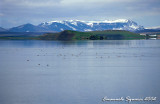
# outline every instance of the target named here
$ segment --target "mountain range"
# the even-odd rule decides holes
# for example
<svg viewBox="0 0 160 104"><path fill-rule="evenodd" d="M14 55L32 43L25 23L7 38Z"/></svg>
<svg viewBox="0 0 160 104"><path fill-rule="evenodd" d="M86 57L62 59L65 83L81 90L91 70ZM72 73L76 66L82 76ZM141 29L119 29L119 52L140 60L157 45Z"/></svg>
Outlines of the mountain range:
<svg viewBox="0 0 160 104"><path fill-rule="evenodd" d="M29 23L27 24L22 25L8 29L0 28L0 31L3 32L5 31L10 32L58 32L66 30L83 31L81 32L88 31L94 31L111 30L125 30L134 32L137 31L143 31L146 29L143 26L139 25L135 22L131 20L123 19L117 19L119 20L107 21L109 20L99 21L89 21L73 20L55 21L45 22L41 23L38 25L34 25Z"/></svg>
<svg viewBox="0 0 160 104"><path fill-rule="evenodd" d="M0 32L2 32L7 31L7 30L1 27L0 28Z"/></svg>

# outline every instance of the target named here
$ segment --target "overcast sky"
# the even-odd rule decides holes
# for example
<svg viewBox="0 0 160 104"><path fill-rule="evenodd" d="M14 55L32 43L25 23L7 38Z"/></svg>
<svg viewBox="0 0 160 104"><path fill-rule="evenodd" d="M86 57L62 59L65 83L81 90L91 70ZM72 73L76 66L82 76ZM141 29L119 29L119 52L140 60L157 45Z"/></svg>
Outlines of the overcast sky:
<svg viewBox="0 0 160 104"><path fill-rule="evenodd" d="M160 26L160 0L1 0L0 3L0 27L9 28L15 26L16 26L27 23L31 23L35 25L36 25L42 22L46 22L54 20L67 20L71 19L88 20L104 20L125 19L130 19L145 27L151 27Z"/></svg>

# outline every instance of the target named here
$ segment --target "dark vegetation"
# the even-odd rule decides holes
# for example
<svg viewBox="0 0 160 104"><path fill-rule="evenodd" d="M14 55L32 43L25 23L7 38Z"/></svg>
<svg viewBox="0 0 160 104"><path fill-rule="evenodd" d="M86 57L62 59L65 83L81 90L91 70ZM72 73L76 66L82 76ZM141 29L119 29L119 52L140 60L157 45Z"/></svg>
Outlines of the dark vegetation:
<svg viewBox="0 0 160 104"><path fill-rule="evenodd" d="M63 31L59 33L47 33L41 36L39 36L39 39L44 40L113 40L128 39L144 39L145 37L146 36L142 36L136 33L128 32L130 31L118 30L112 30L100 31L84 32L73 31L69 30L64 30L66 31Z"/></svg>

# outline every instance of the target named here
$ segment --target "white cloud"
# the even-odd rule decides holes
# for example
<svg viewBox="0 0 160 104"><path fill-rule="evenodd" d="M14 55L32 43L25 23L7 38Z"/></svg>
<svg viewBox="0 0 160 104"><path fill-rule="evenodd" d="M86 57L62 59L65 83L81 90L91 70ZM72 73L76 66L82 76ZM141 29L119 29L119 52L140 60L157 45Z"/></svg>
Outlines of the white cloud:
<svg viewBox="0 0 160 104"><path fill-rule="evenodd" d="M6 21L11 20L16 22L18 18L19 25L21 23L29 23L27 22L35 23L42 22L42 20L49 21L51 20L51 18L62 20L65 19L75 19L88 20L111 19L109 20L123 18L129 19L143 17L156 16L160 18L160 5L160 0L1 0L0 7L0 16L1 20ZM9 22L12 24L14 24L13 23Z"/></svg>
<svg viewBox="0 0 160 104"><path fill-rule="evenodd" d="M58 4L62 1L60 0L2 0L2 5L12 5L17 6L32 7L42 7L53 6Z"/></svg>
<svg viewBox="0 0 160 104"><path fill-rule="evenodd" d="M120 2L131 2L136 0L62 0L61 2L65 4L79 3L110 3L115 2L113 3L117 2L119 3Z"/></svg>
<svg viewBox="0 0 160 104"><path fill-rule="evenodd" d="M99 4L103 4L114 3L120 3L133 2L137 0L1 0L1 5L13 5L20 6L35 7L48 7L57 5L62 6L69 5L71 6L76 5L80 5L82 6L88 4L86 5L91 4L95 5Z"/></svg>

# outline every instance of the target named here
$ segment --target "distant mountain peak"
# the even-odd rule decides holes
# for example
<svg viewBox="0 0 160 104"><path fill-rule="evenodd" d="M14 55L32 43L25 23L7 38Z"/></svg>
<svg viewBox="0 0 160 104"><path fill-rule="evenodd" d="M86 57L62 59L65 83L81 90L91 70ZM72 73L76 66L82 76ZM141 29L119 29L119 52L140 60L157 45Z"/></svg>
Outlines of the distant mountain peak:
<svg viewBox="0 0 160 104"><path fill-rule="evenodd" d="M0 28L0 32L6 31L7 30L1 27Z"/></svg>
<svg viewBox="0 0 160 104"><path fill-rule="evenodd" d="M160 26L155 26L157 27L148 27L144 29L160 29Z"/></svg>
<svg viewBox="0 0 160 104"><path fill-rule="evenodd" d="M26 23L28 24L24 24L17 27L20 28L22 28L27 26L28 27L35 26L30 23Z"/></svg>

